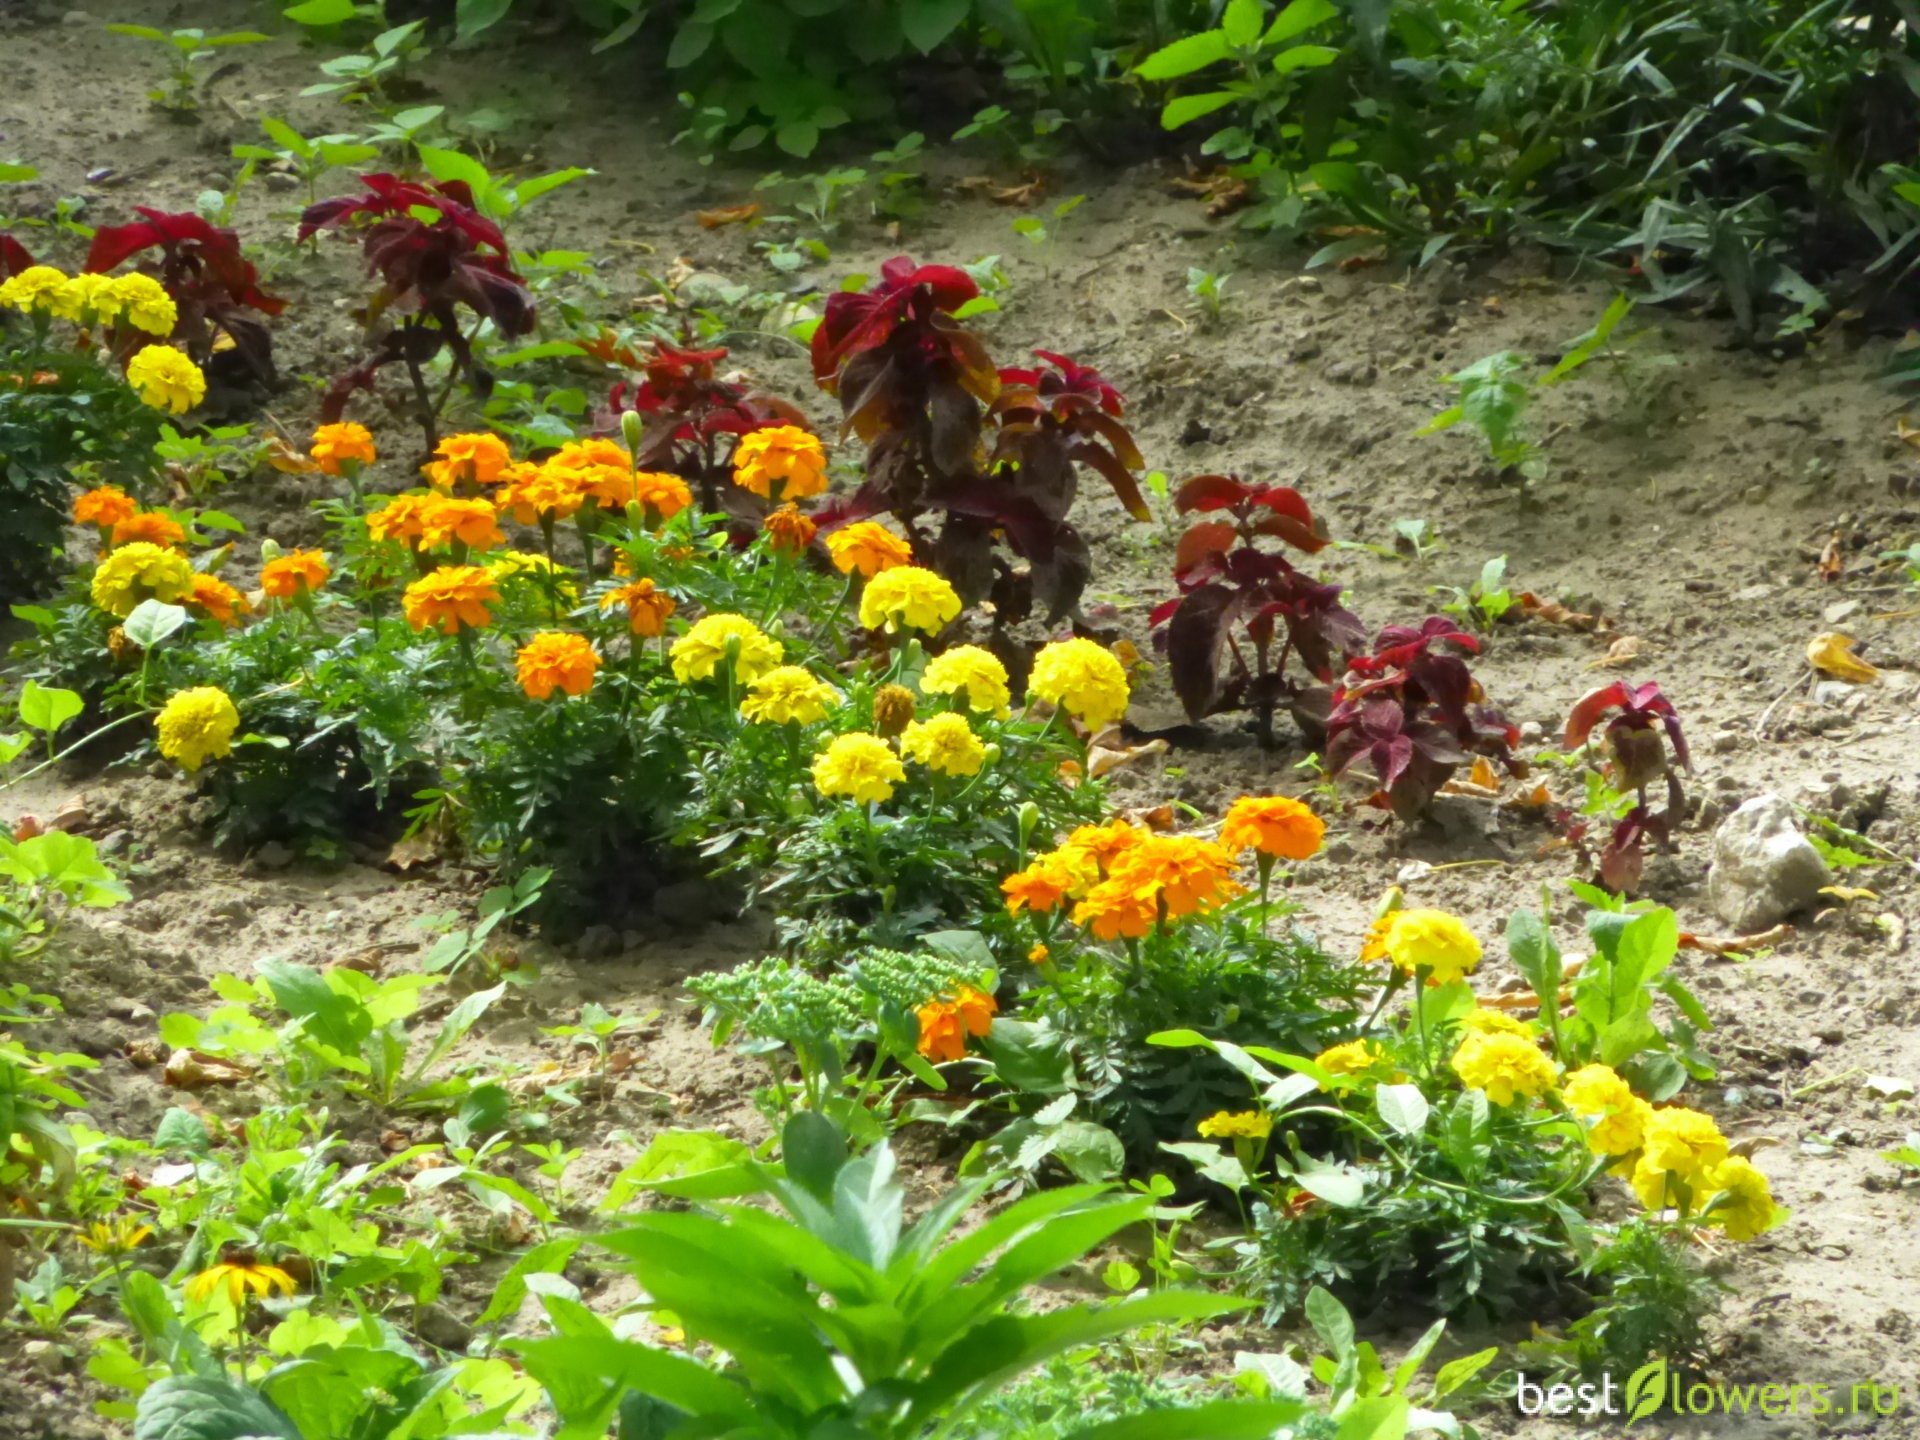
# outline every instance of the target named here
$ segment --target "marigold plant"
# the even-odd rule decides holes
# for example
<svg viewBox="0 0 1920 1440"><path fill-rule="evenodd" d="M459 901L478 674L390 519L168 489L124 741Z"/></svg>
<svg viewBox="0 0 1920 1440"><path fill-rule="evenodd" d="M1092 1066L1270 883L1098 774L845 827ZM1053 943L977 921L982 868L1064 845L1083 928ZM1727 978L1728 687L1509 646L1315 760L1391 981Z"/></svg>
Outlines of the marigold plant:
<svg viewBox="0 0 1920 1440"><path fill-rule="evenodd" d="M180 691L171 696L156 718L157 742L160 753L191 771L198 771L207 760L228 756L241 717L229 694L217 687L203 686Z"/></svg>
<svg viewBox="0 0 1920 1440"><path fill-rule="evenodd" d="M170 346L151 344L136 352L127 365L127 379L143 402L153 408L180 414L197 407L206 397L207 386L204 374L185 353Z"/></svg>
<svg viewBox="0 0 1920 1440"><path fill-rule="evenodd" d="M732 456L735 483L775 504L809 498L827 489L826 455L818 437L795 425L773 425L754 430L741 437Z"/></svg>
<svg viewBox="0 0 1920 1440"><path fill-rule="evenodd" d="M744 616L731 613L704 616L673 644L669 653L675 677L683 683L711 678L722 663L731 657L734 679L746 684L780 664L785 651L781 642L770 637Z"/></svg>
<svg viewBox="0 0 1920 1440"><path fill-rule="evenodd" d="M857 574L869 580L890 568L912 564L913 556L910 544L875 521L859 521L829 532L826 542L832 562L842 573Z"/></svg>
<svg viewBox="0 0 1920 1440"><path fill-rule="evenodd" d="M325 587L331 573L327 558L323 552L316 550L299 550L267 561L261 566L260 587L268 597L288 601L295 601L318 592Z"/></svg>
<svg viewBox="0 0 1920 1440"><path fill-rule="evenodd" d="M146 541L136 541L110 551L97 565L89 588L98 608L125 619L143 600L154 599L169 603L177 602L191 592L194 573L186 556Z"/></svg>
<svg viewBox="0 0 1920 1440"><path fill-rule="evenodd" d="M944 712L924 721L911 721L905 726L900 738L902 755L937 773L952 776L970 776L978 774L987 757L987 747L968 724L964 716L954 712Z"/></svg>
<svg viewBox="0 0 1920 1440"><path fill-rule="evenodd" d="M1077 637L1045 645L1036 656L1028 686L1038 698L1051 702L1083 722L1089 729L1098 731L1124 717L1129 701L1129 688L1123 667L1109 651L1089 639Z"/></svg>
<svg viewBox="0 0 1920 1440"><path fill-rule="evenodd" d="M433 625L448 635L458 634L462 628L477 630L491 625L493 616L488 607L501 599L494 577L481 565L444 566L409 583L403 595L403 611L410 625L417 631Z"/></svg>
<svg viewBox="0 0 1920 1440"><path fill-rule="evenodd" d="M862 804L885 802L893 797L896 786L906 780L906 771L894 750L879 736L863 732L853 732L835 737L826 750L815 757L811 768L815 786L821 795L830 798L846 798Z"/></svg>

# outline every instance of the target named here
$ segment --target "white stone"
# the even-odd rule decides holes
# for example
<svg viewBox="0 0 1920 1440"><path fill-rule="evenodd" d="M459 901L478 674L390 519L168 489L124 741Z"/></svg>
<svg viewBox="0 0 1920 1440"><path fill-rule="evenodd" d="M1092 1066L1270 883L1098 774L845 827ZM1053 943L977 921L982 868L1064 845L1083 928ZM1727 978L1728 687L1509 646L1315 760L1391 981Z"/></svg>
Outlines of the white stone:
<svg viewBox="0 0 1920 1440"><path fill-rule="evenodd" d="M1778 795L1762 794L1742 804L1715 831L1707 897L1712 912L1738 934L1754 934L1776 925L1793 912L1816 902L1820 888L1834 883L1826 861L1799 830L1792 807Z"/></svg>

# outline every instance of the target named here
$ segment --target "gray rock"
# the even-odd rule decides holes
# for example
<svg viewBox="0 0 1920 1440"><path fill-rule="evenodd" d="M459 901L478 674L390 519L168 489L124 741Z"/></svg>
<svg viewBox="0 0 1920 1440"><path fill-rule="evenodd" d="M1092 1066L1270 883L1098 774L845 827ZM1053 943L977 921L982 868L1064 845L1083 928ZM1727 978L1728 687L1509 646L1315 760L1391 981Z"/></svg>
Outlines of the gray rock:
<svg viewBox="0 0 1920 1440"><path fill-rule="evenodd" d="M432 1303L420 1308L417 1312L414 1329L420 1338L443 1350L464 1353L473 1338L474 1329L440 1304Z"/></svg>
<svg viewBox="0 0 1920 1440"><path fill-rule="evenodd" d="M45 1339L34 1339L26 1342L22 1347L22 1357L35 1369L48 1378L58 1377L64 1372L67 1362L67 1356L59 1345Z"/></svg>
<svg viewBox="0 0 1920 1440"><path fill-rule="evenodd" d="M1791 806L1779 796L1769 793L1753 797L1733 812L1715 831L1707 898L1712 913L1738 933L1749 934L1765 930L1816 900L1820 889L1834 882L1826 862L1798 828Z"/></svg>

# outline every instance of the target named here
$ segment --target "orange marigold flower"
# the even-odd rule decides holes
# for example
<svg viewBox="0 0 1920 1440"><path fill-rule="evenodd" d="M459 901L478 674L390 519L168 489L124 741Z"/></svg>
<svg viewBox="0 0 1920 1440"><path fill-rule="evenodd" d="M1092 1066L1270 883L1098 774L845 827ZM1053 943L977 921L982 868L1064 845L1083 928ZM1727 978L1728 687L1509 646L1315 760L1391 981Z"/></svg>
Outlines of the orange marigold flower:
<svg viewBox="0 0 1920 1440"><path fill-rule="evenodd" d="M566 442L545 464L564 470L589 470L611 468L630 472L634 467L633 456L620 442L604 437L590 437L585 439Z"/></svg>
<svg viewBox="0 0 1920 1440"><path fill-rule="evenodd" d="M200 612L224 627L230 628L236 624L238 615L248 613L252 608L244 594L232 586L210 574L196 573L192 578L190 593L182 597L185 605Z"/></svg>
<svg viewBox="0 0 1920 1440"><path fill-rule="evenodd" d="M484 486L495 483L512 460L505 441L495 434L481 432L453 435L441 440L435 452L435 459L422 466L422 472L436 489L449 490L461 482Z"/></svg>
<svg viewBox="0 0 1920 1440"><path fill-rule="evenodd" d="M1049 913L1077 889L1083 888L1084 875L1064 852L1056 851L1036 856L1026 868L1006 877L1000 884L1009 914L1016 915L1025 910L1035 913Z"/></svg>
<svg viewBox="0 0 1920 1440"><path fill-rule="evenodd" d="M842 573L857 573L868 579L886 570L911 563L913 558L910 544L873 521L859 521L832 532L826 542L833 562Z"/></svg>
<svg viewBox="0 0 1920 1440"><path fill-rule="evenodd" d="M509 513L516 522L525 525L538 524L544 515L558 521L571 518L587 498L588 490L580 470L521 462L503 471L501 488L495 494L494 503L499 513Z"/></svg>
<svg viewBox="0 0 1920 1440"><path fill-rule="evenodd" d="M657 525L671 519L692 503L691 492L685 481L678 476L665 472L613 470L609 468L600 470L590 492L602 509L624 509L629 503L641 506L649 525Z"/></svg>
<svg viewBox="0 0 1920 1440"><path fill-rule="evenodd" d="M267 596L284 600L294 600L304 593L316 593L326 584L331 572L325 555L319 550L300 550L266 562L260 571L260 586Z"/></svg>
<svg viewBox="0 0 1920 1440"><path fill-rule="evenodd" d="M816 532L816 525L810 518L801 513L796 505L790 502L781 506L766 516L763 522L763 531L767 535L770 548L781 553L797 555L805 551L812 542Z"/></svg>
<svg viewBox="0 0 1920 1440"><path fill-rule="evenodd" d="M1364 963L1389 959L1386 945L1386 939L1398 912L1390 912L1379 916L1370 923L1363 937L1359 960Z"/></svg>
<svg viewBox="0 0 1920 1440"><path fill-rule="evenodd" d="M93 488L75 498L72 518L76 524L92 524L106 531L138 514L138 503L119 487L110 485Z"/></svg>
<svg viewBox="0 0 1920 1440"><path fill-rule="evenodd" d="M1076 905L1073 914L1074 922L1090 929L1097 939L1143 938L1159 919L1156 899L1151 890L1143 894L1133 886L1120 880L1110 879L1093 886Z"/></svg>
<svg viewBox="0 0 1920 1440"><path fill-rule="evenodd" d="M420 514L421 530L419 549L434 549L460 542L472 550L485 550L505 543L506 537L497 524L496 513L491 503L485 499L430 496Z"/></svg>
<svg viewBox="0 0 1920 1440"><path fill-rule="evenodd" d="M177 546L185 540L184 527L163 512L149 511L136 513L113 524L111 534L111 545L120 545L135 542L146 542L165 547Z"/></svg>
<svg viewBox="0 0 1920 1440"><path fill-rule="evenodd" d="M1148 834L1122 818L1100 826L1088 825L1078 827L1070 833L1060 850L1083 857L1092 863L1100 874L1106 874L1118 858L1135 847Z"/></svg>
<svg viewBox="0 0 1920 1440"><path fill-rule="evenodd" d="M492 576L484 566L464 565L442 567L412 582L403 593L403 609L410 624L418 631L432 624L451 636L463 626L476 629L488 626L493 618L486 605L500 602L500 596Z"/></svg>
<svg viewBox="0 0 1920 1440"><path fill-rule="evenodd" d="M516 652L516 676L525 693L534 700L547 700L557 687L571 697L584 695L592 686L600 661L592 645L583 635L561 632L544 632L534 636Z"/></svg>
<svg viewBox="0 0 1920 1440"><path fill-rule="evenodd" d="M664 633L667 621L677 609L677 600L671 595L658 590L651 579L643 578L606 592L600 599L600 608L603 612L617 605L623 606L627 613L631 632L636 636L656 637Z"/></svg>
<svg viewBox="0 0 1920 1440"><path fill-rule="evenodd" d="M1304 803L1282 796L1246 797L1236 800L1226 814L1219 837L1221 846L1236 853L1251 849L1275 858L1302 861L1318 853L1326 830L1324 824Z"/></svg>
<svg viewBox="0 0 1920 1440"><path fill-rule="evenodd" d="M361 465L370 465L377 459L377 451L371 434L364 426L351 422L322 424L315 430L308 453L324 474L341 476L343 462L351 461Z"/></svg>
<svg viewBox="0 0 1920 1440"><path fill-rule="evenodd" d="M961 986L952 997L937 997L917 1010L920 1034L917 1048L924 1057L941 1062L955 1061L964 1058L966 1035L983 1036L988 1033L997 1004L992 996L972 986Z"/></svg>
<svg viewBox="0 0 1920 1440"><path fill-rule="evenodd" d="M734 481L745 489L771 500L798 500L822 493L827 486L825 452L817 437L796 425L785 424L762 427L741 437L733 454Z"/></svg>
<svg viewBox="0 0 1920 1440"><path fill-rule="evenodd" d="M445 497L430 495L400 495L367 516L368 534L376 541L399 540L417 548L424 532L427 518L436 503Z"/></svg>

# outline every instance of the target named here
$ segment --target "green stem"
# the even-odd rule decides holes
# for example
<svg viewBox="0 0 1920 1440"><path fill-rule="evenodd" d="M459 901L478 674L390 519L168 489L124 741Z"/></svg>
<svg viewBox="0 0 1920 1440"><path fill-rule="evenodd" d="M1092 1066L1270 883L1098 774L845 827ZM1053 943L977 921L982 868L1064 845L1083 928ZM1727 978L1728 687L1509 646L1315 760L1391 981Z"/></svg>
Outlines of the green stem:
<svg viewBox="0 0 1920 1440"><path fill-rule="evenodd" d="M146 717L149 711L143 709L130 712L79 739L62 751L19 775L0 782L0 792L24 782L70 756L100 737L134 720ZM140 702L144 706L144 692Z"/></svg>

